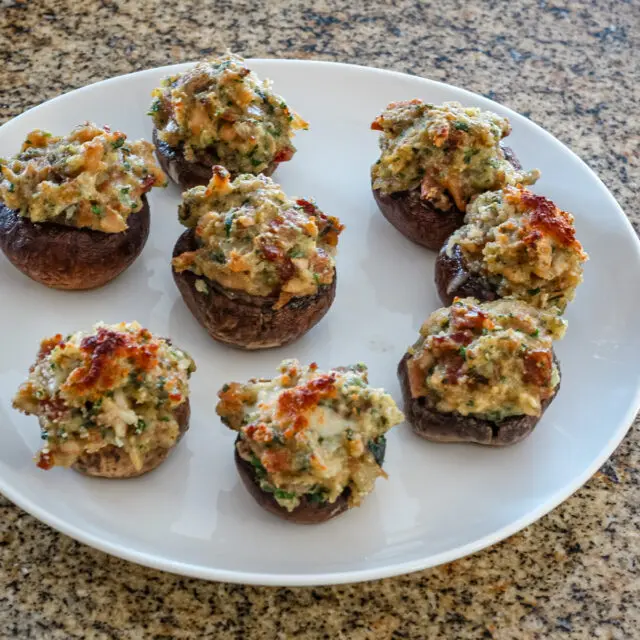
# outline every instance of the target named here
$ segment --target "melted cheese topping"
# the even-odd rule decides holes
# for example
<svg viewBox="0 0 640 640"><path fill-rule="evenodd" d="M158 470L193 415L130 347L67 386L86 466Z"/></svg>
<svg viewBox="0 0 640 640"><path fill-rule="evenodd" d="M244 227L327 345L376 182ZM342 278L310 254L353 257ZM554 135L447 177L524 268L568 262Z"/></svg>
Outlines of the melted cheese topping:
<svg viewBox="0 0 640 640"><path fill-rule="evenodd" d="M481 304L473 298L455 299L452 307L439 309L430 315L420 330L421 337L409 351L412 356L407 363L412 397L425 397L428 405L443 413L455 412L465 416L470 415L498 422L506 417L518 415L540 416L543 401L551 396L559 380L559 373L553 359L553 340L562 338L567 324L557 315L536 309L519 301L503 300Z"/></svg>
<svg viewBox="0 0 640 640"><path fill-rule="evenodd" d="M319 286L331 284L335 271L334 257L339 234L343 228L337 218L326 215L309 200L289 198L275 182L265 176L241 175L231 182L228 171L215 166L212 179L207 187L196 187L184 193L179 212L180 219L187 227L194 227L198 248L173 258L173 268L179 272L187 269L229 288L241 290L252 295L263 296L278 294L280 307L293 297L316 294ZM201 285L199 291L207 292Z"/></svg>
<svg viewBox="0 0 640 640"><path fill-rule="evenodd" d="M49 468L55 465L70 466L83 454L96 452L109 445L120 447L127 452L138 470L142 468L145 453L159 446L169 448L175 443L180 431L173 411L188 399L188 378L195 369L195 364L188 354L172 346L168 340L155 337L136 322L113 325L96 324L91 333L78 332L64 338L60 333L42 341L40 351L27 379L20 387L13 401L14 407L29 415L36 415L39 419L45 445L39 456L39 467Z"/></svg>
<svg viewBox="0 0 640 640"><path fill-rule="evenodd" d="M493 113L451 102L438 106L415 100L391 103L387 108L372 124L372 129L381 131L380 143L381 155L371 171L373 188L389 193L420 188L421 198L439 210L446 211L455 207L463 212L472 197L487 190L498 189L507 184L533 184L539 176L539 171L523 172L515 169L505 156L499 142L510 133L510 125L507 119Z"/></svg>
<svg viewBox="0 0 640 640"><path fill-rule="evenodd" d="M181 147L187 162L200 161L210 165L221 164L233 173L259 173L265 171L271 163L287 161L295 154L295 148L291 142L295 129L307 129L307 123L289 109L283 99L272 91L269 81L261 81L246 65L243 59L228 52L225 56L198 63L190 70L165 79L153 93L154 98L150 111L160 138L172 147Z"/></svg>
<svg viewBox="0 0 640 640"><path fill-rule="evenodd" d="M89 228L109 233L126 231L128 217L142 208L142 196L155 186L166 186L166 179L153 157L154 145L142 140L130 143L124 133L87 123L74 129L68 136L54 136L42 130L32 131L27 137L19 154L7 160L0 160L1 179L0 184L0 199L8 207L34 222L52 222L72 226Z"/></svg>
<svg viewBox="0 0 640 640"><path fill-rule="evenodd" d="M219 393L217 411L226 425L239 433L238 454L253 465L263 490L272 493L280 505L292 511L303 497L313 501L332 503L349 487L351 504L356 505L372 490L377 477L384 474L374 455L376 449L382 446L385 432L404 419L391 397L382 390L368 387L365 365L320 372L315 364L302 368L296 360L281 363L279 376L270 380L254 379L245 384L229 383Z"/></svg>
<svg viewBox="0 0 640 640"><path fill-rule="evenodd" d="M563 311L575 295L575 290L584 277L582 265L588 258L575 234L573 215L560 209L549 200L522 188L507 187L502 191L485 193L477 197L467 209L465 225L452 234L447 245L447 253L451 255L456 245L460 247L469 270L487 277L502 297L515 297L538 307Z"/></svg>

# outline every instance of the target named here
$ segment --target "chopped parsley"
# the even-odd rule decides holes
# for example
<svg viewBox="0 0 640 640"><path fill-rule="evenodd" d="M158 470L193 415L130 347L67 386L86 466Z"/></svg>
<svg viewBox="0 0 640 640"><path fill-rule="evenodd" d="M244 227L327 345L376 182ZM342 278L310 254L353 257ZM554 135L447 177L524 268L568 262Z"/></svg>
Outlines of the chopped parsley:
<svg viewBox="0 0 640 640"><path fill-rule="evenodd" d="M136 426L135 432L136 434L140 434L145 431L147 427L147 423L143 420L139 419Z"/></svg>

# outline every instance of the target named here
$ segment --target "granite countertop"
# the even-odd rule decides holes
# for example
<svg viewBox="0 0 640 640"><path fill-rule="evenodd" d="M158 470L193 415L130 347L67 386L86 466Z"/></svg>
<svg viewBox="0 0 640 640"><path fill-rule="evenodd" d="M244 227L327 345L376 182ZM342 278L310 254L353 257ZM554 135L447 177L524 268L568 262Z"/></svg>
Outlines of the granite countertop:
<svg viewBox="0 0 640 640"><path fill-rule="evenodd" d="M421 2L417 0L356 3L345 0L278 0L262 3L228 0L205 3L181 0L174 3L89 0L81 3L62 0L0 1L0 122L65 91L115 75L196 58L231 47L247 56L337 60L404 71L449 82L496 99L540 123L580 155L600 176L640 230L636 193L640 185L640 118L630 116L639 102L640 0L545 0ZM611 460L585 487L545 518L504 542L469 558L407 576L358 585L321 588L257 588L185 579L115 559L60 535L0 497L0 636L27 638L283 638L371 639L400 638L637 638L640 627L640 433L636 424Z"/></svg>

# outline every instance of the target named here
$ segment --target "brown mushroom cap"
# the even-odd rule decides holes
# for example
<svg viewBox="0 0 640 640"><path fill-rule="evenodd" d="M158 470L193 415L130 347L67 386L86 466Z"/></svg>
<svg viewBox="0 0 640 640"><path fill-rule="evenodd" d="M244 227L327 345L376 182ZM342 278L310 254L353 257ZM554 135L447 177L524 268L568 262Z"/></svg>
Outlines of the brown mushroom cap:
<svg viewBox="0 0 640 640"><path fill-rule="evenodd" d="M273 494L266 492L260 487L255 468L238 454L237 447L234 445L236 467L244 485L258 504L271 513L288 521L300 524L318 524L329 520L343 513L349 509L350 488L348 486L333 503L324 502L320 503L309 500L306 496L302 497L299 505L291 511L279 505ZM382 466L385 454L386 444L376 448L374 453L377 463ZM240 437L238 437L235 444L239 441Z"/></svg>
<svg viewBox="0 0 640 640"><path fill-rule="evenodd" d="M496 290L487 278L479 274L473 273L469 270L459 245L452 246L451 257L446 253L447 245L442 246L435 263L435 283L440 298L444 306L450 306L455 298L473 297L482 302L494 301L499 297Z"/></svg>
<svg viewBox="0 0 640 640"><path fill-rule="evenodd" d="M13 265L30 278L49 287L68 290L81 290L99 287L114 279L138 257L147 241L150 225L150 212L146 196L142 195L142 209L127 217L128 229L118 233L107 233L91 229L68 226L50 222L35 223L0 203L0 247Z"/></svg>
<svg viewBox="0 0 640 640"><path fill-rule="evenodd" d="M463 225L465 212L453 207L447 211L440 210L420 198L420 186L413 189L386 194L377 189L373 189L373 195L384 217L403 235L414 242L431 250L439 250L447 239L455 230ZM502 147L506 159L518 170L522 168L513 151L508 147Z"/></svg>
<svg viewBox="0 0 640 640"><path fill-rule="evenodd" d="M237 348L251 350L278 347L298 339L318 323L327 312L334 300L336 287L336 273L331 284L320 286L316 295L296 297L279 309L272 308L279 296L253 296L237 290L229 289L187 270L178 273L172 268L174 279L188 308L199 322L215 340ZM194 231L188 228L178 239L173 252L174 257L197 248ZM208 291L204 294L196 289L195 284L199 278L205 280Z"/></svg>
<svg viewBox="0 0 640 640"><path fill-rule="evenodd" d="M153 133L153 142L156 148L156 153L160 166L167 175L185 191L196 186L207 186L212 177L212 167L221 163L213 156L204 160L189 162L184 157L182 146L172 147L160 139L154 126ZM273 162L261 173L266 176L272 175L280 162ZM232 179L237 175L232 174Z"/></svg>
<svg viewBox="0 0 640 640"><path fill-rule="evenodd" d="M409 381L407 362L411 356L407 352L399 363L398 373L404 404L404 412L407 420L416 434L425 439L437 442L463 442L494 446L504 446L514 444L524 439L532 432L546 409L555 397L560 387L560 383L555 387L553 395L542 402L541 416L511 416L499 422L495 422L471 416L464 416L456 412L448 413L440 412L427 406L426 397L412 398ZM559 363L554 353L554 361L560 373Z"/></svg>
<svg viewBox="0 0 640 640"><path fill-rule="evenodd" d="M463 224L464 213L452 206L449 211L441 211L420 198L420 188L386 194L377 189L373 189L373 195L384 217L401 233L410 240L431 250L438 250L450 235Z"/></svg>
<svg viewBox="0 0 640 640"><path fill-rule="evenodd" d="M175 443L169 448L158 446L145 453L143 466L139 471L135 468L128 454L120 448L113 445L107 446L97 452L84 454L72 465L73 469L87 476L120 479L132 478L145 474L159 466L180 441L189 428L190 406L188 398L173 411L179 427L179 434Z"/></svg>

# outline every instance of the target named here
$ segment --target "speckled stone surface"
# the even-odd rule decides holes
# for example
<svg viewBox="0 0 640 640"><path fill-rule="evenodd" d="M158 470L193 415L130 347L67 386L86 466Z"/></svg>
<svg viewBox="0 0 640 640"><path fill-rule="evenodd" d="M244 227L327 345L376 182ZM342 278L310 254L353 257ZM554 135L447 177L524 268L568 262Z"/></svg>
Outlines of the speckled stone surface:
<svg viewBox="0 0 640 640"><path fill-rule="evenodd" d="M640 64L640 0L544 0L421 2L414 0L359 2L340 0L246 2L241 0L146 2L38 0L18 2L0 0L0 122L63 92L116 74L192 59L229 47L248 56L337 60L404 71L446 81L486 95L530 116L577 152L600 175L640 230L637 194L640 183ZM488 550L449 565L399 578L359 585L309 589L255 588L185 579L130 564L84 546L51 530L0 497L0 638L234 638L316 638L360 640L398 638L640 638L640 431L636 425L608 464L570 500L527 530Z"/></svg>

